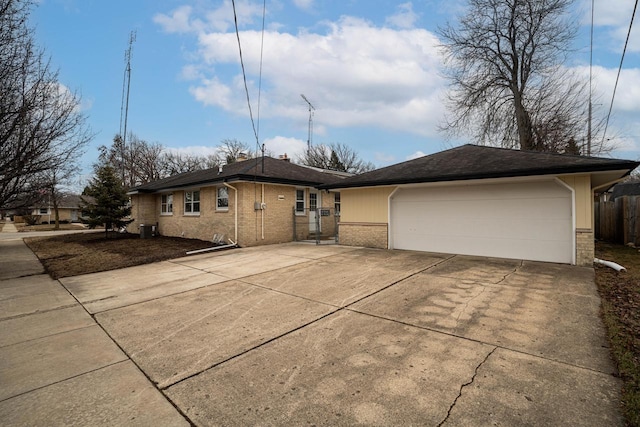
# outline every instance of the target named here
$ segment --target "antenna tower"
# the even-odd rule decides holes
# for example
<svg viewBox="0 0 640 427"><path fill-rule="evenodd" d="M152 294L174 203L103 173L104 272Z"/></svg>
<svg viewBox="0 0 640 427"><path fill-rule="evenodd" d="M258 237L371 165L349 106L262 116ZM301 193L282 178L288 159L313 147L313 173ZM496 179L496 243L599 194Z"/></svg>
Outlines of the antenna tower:
<svg viewBox="0 0 640 427"><path fill-rule="evenodd" d="M307 142L308 146L308 149L310 149L312 142L313 120L312 122L313 115L313 111L315 111L315 108L311 103L306 97L304 94L300 94L303 99L308 105L309 116L308 133L308 138Z"/></svg>
<svg viewBox="0 0 640 427"><path fill-rule="evenodd" d="M126 143L127 121L128 117L129 99L130 87L131 65L132 50L133 44L136 40L136 30L130 32L129 45L125 53L125 68L123 82L123 89L121 105L120 130L120 135L123 141L123 149ZM124 119L124 128L123 125L123 117Z"/></svg>

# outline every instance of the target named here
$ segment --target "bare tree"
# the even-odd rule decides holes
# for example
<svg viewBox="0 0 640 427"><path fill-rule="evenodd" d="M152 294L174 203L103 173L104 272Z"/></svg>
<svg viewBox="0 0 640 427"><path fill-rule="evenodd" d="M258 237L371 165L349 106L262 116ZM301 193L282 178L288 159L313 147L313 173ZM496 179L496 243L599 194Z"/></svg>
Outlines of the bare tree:
<svg viewBox="0 0 640 427"><path fill-rule="evenodd" d="M218 152L222 163L230 164L234 163L239 159L243 157L246 159L257 157L257 153L251 150L251 148L248 144L236 139L224 139L218 147Z"/></svg>
<svg viewBox="0 0 640 427"><path fill-rule="evenodd" d="M565 152L569 144L573 150L577 144L583 153L588 151L582 147L586 142L588 100L587 85L562 66L568 57L577 27L569 15L572 0L469 0L468 8L455 27L449 24L439 30L444 43L446 74L451 84L448 100L451 115L441 128L453 135L470 131L479 144L498 144L506 147L527 150ZM594 151L602 151L607 147L594 147Z"/></svg>
<svg viewBox="0 0 640 427"><path fill-rule="evenodd" d="M298 160L299 163L309 166L333 170L355 174L361 173L375 169L375 166L370 162L366 162L359 158L358 154L344 143L332 143L328 145L311 145Z"/></svg>
<svg viewBox="0 0 640 427"><path fill-rule="evenodd" d="M86 117L79 111L80 97L59 83L57 72L53 71L42 50L38 49L33 38L33 31L27 24L33 2L29 0L0 0L0 206L16 207L29 205L32 200L30 196L36 193L39 177L44 173L60 167L69 153L77 154L93 137L86 124Z"/></svg>

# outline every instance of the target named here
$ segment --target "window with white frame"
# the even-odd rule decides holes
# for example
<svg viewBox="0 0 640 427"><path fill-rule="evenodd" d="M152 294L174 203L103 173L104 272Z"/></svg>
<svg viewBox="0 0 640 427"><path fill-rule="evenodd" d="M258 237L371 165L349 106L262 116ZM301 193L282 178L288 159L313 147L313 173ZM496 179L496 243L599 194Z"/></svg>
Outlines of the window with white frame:
<svg viewBox="0 0 640 427"><path fill-rule="evenodd" d="M340 215L341 201L339 192L334 193L334 195L335 198L334 201L335 215L338 216Z"/></svg>
<svg viewBox="0 0 640 427"><path fill-rule="evenodd" d="M191 215L200 213L200 191L185 191L184 196L184 211L185 215Z"/></svg>
<svg viewBox="0 0 640 427"><path fill-rule="evenodd" d="M216 202L216 210L221 211L227 211L229 206L228 189L227 187L218 187L217 189Z"/></svg>
<svg viewBox="0 0 640 427"><path fill-rule="evenodd" d="M47 208L41 208L40 207L39 212L41 215L45 215L49 213L49 209Z"/></svg>
<svg viewBox="0 0 640 427"><path fill-rule="evenodd" d="M171 194L165 194L161 195L161 214L169 215L172 214L173 210L173 195Z"/></svg>
<svg viewBox="0 0 640 427"><path fill-rule="evenodd" d="M305 190L303 189L296 189L296 196L295 211L297 215L304 215L305 211Z"/></svg>

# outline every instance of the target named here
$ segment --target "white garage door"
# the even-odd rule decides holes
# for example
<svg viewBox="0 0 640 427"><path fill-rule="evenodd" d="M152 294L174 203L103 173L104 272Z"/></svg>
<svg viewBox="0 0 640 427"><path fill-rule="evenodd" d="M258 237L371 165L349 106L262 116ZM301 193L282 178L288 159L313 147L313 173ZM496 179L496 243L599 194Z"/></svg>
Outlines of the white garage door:
<svg viewBox="0 0 640 427"><path fill-rule="evenodd" d="M423 251L569 263L573 262L573 241L572 198L570 190L554 181L505 184L450 186L423 188L405 188L397 190L391 201L390 243L392 248Z"/></svg>

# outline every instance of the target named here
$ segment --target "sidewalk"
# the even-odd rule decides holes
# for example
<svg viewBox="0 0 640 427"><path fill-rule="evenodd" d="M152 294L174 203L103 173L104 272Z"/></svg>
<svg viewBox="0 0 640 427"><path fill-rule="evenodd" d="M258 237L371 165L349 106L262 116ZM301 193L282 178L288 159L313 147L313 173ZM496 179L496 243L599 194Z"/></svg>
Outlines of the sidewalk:
<svg viewBox="0 0 640 427"><path fill-rule="evenodd" d="M37 258L21 240L0 241L0 418L4 426L105 425L189 425L185 420L60 283L49 278ZM8 222L2 232L9 232L14 225Z"/></svg>

